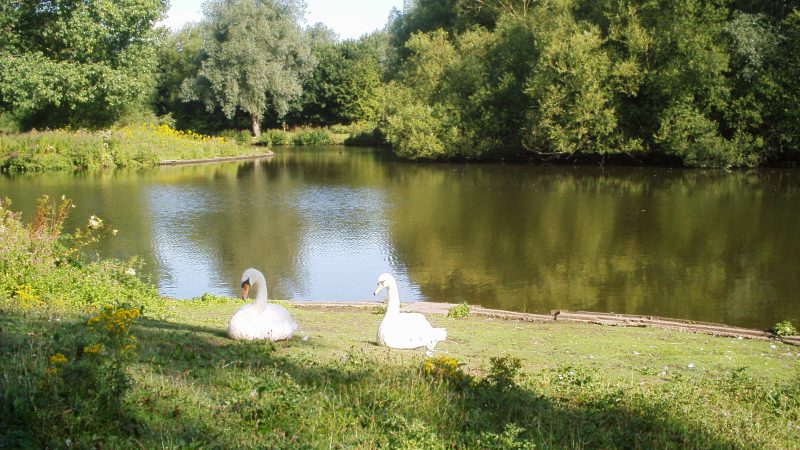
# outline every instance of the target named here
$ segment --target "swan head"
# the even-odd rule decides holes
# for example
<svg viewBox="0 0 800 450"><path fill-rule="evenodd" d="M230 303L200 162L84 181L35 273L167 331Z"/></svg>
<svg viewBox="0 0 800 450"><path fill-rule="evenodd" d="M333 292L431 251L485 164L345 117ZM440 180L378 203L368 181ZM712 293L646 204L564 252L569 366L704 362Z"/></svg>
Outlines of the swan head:
<svg viewBox="0 0 800 450"><path fill-rule="evenodd" d="M256 277L257 270L252 268L247 268L243 273L241 277L242 299L247 299L249 291Z"/></svg>
<svg viewBox="0 0 800 450"><path fill-rule="evenodd" d="M387 273L382 273L379 277L377 283L376 288L373 295L376 295L384 289L390 286L396 286L396 282L394 278L391 274Z"/></svg>

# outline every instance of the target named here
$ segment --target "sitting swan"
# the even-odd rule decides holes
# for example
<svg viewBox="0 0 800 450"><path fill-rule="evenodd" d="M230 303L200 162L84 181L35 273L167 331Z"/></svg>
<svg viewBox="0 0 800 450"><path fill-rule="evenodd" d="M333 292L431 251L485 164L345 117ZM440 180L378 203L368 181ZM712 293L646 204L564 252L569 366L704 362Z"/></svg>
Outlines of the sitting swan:
<svg viewBox="0 0 800 450"><path fill-rule="evenodd" d="M265 278L261 272L250 267L241 275L242 299L246 299L251 285L256 292L255 301L245 305L238 309L231 319L228 326L228 336L233 339L240 340L253 340L268 339L272 341L290 339L297 325L292 319L288 311L279 305L267 303L267 291Z"/></svg>
<svg viewBox="0 0 800 450"><path fill-rule="evenodd" d="M438 341L446 340L447 333L445 328L433 328L424 315L417 313L401 313L399 295L396 282L393 276L388 273L384 273L379 276L376 289L374 293L376 295L385 288L388 292L388 302L385 315L378 329L377 340L379 344L392 348L403 349L425 347L432 352Z"/></svg>

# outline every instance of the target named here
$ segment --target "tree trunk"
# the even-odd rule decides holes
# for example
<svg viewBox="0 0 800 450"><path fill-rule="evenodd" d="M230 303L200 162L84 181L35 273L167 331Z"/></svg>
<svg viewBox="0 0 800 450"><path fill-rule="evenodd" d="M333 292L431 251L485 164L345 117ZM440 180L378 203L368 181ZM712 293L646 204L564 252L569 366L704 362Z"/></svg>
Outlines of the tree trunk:
<svg viewBox="0 0 800 450"><path fill-rule="evenodd" d="M261 129L260 120L258 120L255 116L251 116L251 131L254 138L259 138L261 133Z"/></svg>

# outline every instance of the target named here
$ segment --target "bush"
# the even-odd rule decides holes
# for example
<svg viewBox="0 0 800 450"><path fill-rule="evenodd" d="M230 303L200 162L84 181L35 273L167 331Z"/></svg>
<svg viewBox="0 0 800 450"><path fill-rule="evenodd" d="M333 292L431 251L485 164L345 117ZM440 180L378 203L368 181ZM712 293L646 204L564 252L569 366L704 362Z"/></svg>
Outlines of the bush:
<svg viewBox="0 0 800 450"><path fill-rule="evenodd" d="M773 334L777 336L792 336L797 335L797 331L791 322L787 320L788 321L784 321L776 323L772 330Z"/></svg>
<svg viewBox="0 0 800 450"><path fill-rule="evenodd" d="M118 305L126 303L151 310L157 315L164 310L164 302L158 295L155 287L144 282L136 276L136 270L140 265L138 260L121 261L109 259L96 261L88 259L82 252L84 247L104 237L115 234L115 230L106 230L101 219L92 215L83 229L75 229L72 234L63 233L63 225L72 206L71 202L63 196L59 203L46 196L37 202L37 211L31 224L23 225L19 214L8 209L7 202L0 202L0 283L0 300L4 300L17 308L44 307L78 307L83 308L102 305Z"/></svg>
<svg viewBox="0 0 800 450"><path fill-rule="evenodd" d="M290 141L290 133L282 130L265 130L261 135L259 139L260 143L267 146L278 146L289 145Z"/></svg>
<svg viewBox="0 0 800 450"><path fill-rule="evenodd" d="M449 308L447 316L453 318L463 318L467 317L470 313L470 309L469 305L465 302L454 306Z"/></svg>
<svg viewBox="0 0 800 450"><path fill-rule="evenodd" d="M227 129L229 130L224 130L218 133L218 136L223 138L227 140L235 142L240 145L250 145L253 140L250 131L246 130L241 130Z"/></svg>
<svg viewBox="0 0 800 450"><path fill-rule="evenodd" d="M331 145L333 141L330 135L325 130L319 129L314 129L310 130L304 130L296 133L293 139L294 145L303 146L310 146Z"/></svg>

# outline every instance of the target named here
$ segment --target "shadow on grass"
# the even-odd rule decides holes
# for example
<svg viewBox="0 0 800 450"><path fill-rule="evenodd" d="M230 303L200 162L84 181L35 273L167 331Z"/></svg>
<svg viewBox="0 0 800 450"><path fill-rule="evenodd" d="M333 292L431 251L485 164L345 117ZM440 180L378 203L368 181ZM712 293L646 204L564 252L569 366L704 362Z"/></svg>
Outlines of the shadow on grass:
<svg viewBox="0 0 800 450"><path fill-rule="evenodd" d="M666 448L733 448L735 444L676 415L666 413L657 401L621 406L614 394L585 396L576 391L557 397L515 385L499 387L479 382L468 387L458 388L445 382L427 379L415 366L389 361L377 361L377 356L356 352L339 361L325 363L275 354L276 347L319 346L296 339L286 343L237 342L215 339L224 335L219 329L142 320L137 329L140 345L140 364L154 366L166 374L189 378L195 388L208 390L229 389L219 396L237 406L213 405L208 413L226 426L197 416L183 415L178 398L174 399L174 410L167 419L141 422L140 442L155 444L167 434L179 445L193 443L228 446L237 445L223 429L232 425L264 437L271 446L303 441L312 446L320 436L308 430L332 430L328 438L345 446L431 446L429 439L454 447L507 447L513 443L561 448ZM330 417L340 417L344 425L313 423ZM309 411L322 408L324 412L313 417Z"/></svg>

